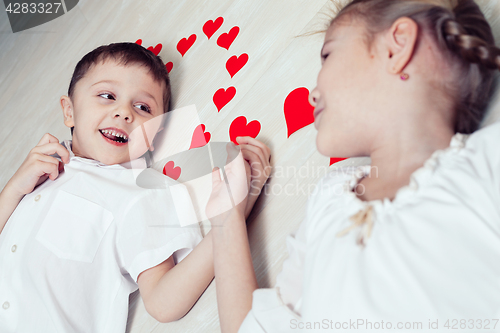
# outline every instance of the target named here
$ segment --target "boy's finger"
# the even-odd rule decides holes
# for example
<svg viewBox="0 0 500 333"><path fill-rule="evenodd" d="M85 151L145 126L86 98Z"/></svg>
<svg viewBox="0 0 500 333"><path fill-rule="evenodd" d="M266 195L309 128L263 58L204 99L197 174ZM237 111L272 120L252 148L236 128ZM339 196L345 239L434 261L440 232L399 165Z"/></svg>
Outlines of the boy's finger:
<svg viewBox="0 0 500 333"><path fill-rule="evenodd" d="M271 154L271 151L269 147L262 142L261 141L249 136L244 136L246 137L237 137L236 140L239 144L243 143L244 144L249 144L260 147L263 151L269 155Z"/></svg>
<svg viewBox="0 0 500 333"><path fill-rule="evenodd" d="M55 137L52 135L48 133L47 133L43 135L43 136L37 145L38 146L44 145L48 143L59 142L59 140Z"/></svg>
<svg viewBox="0 0 500 333"><path fill-rule="evenodd" d="M33 150L36 152L47 155L52 155L57 153L64 163L69 163L69 158L70 154L68 150L58 142L54 142L52 143L48 143L44 145L35 147Z"/></svg>
<svg viewBox="0 0 500 333"><path fill-rule="evenodd" d="M59 165L60 161L57 158L43 154L37 153L36 155L36 159L40 161L45 163L49 163L54 164L54 165L59 167Z"/></svg>
<svg viewBox="0 0 500 333"><path fill-rule="evenodd" d="M35 187L45 182L49 176L49 175L46 174L40 177L35 185Z"/></svg>
<svg viewBox="0 0 500 333"><path fill-rule="evenodd" d="M42 177L45 173L49 175L49 179L54 180L58 177L59 174L58 165L52 163L39 160L39 167L40 165L38 176Z"/></svg>

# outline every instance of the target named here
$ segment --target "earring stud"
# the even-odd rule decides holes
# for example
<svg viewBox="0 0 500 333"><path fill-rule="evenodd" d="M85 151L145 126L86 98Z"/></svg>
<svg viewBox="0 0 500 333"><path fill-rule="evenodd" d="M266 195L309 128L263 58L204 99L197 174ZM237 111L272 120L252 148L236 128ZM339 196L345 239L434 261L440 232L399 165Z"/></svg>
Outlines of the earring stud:
<svg viewBox="0 0 500 333"><path fill-rule="evenodd" d="M405 81L409 79L409 75L406 73L401 73L400 76L401 80Z"/></svg>

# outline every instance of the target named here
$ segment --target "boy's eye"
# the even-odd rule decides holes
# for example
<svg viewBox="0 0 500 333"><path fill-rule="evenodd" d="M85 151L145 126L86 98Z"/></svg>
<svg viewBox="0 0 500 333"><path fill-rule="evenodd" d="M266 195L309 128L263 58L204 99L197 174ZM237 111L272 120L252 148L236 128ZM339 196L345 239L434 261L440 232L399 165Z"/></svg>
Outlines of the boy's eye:
<svg viewBox="0 0 500 333"><path fill-rule="evenodd" d="M145 104L140 104L136 106L143 107L140 109L146 112L151 113L151 109Z"/></svg>
<svg viewBox="0 0 500 333"><path fill-rule="evenodd" d="M323 54L321 57L322 61L324 62L327 58L329 55L329 53L325 53L327 54Z"/></svg>
<svg viewBox="0 0 500 333"><path fill-rule="evenodd" d="M109 93L104 93L97 95L100 96L111 96L111 98L103 97L106 99L115 99L113 95Z"/></svg>

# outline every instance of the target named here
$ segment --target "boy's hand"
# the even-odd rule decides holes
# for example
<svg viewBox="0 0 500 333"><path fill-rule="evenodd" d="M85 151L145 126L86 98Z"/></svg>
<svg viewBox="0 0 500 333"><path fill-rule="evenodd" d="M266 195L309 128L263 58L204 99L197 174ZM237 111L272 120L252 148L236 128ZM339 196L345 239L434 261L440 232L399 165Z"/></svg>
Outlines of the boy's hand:
<svg viewBox="0 0 500 333"><path fill-rule="evenodd" d="M251 178L248 198L245 209L245 218L248 217L263 187L270 175L271 171L270 161L271 155L270 148L260 141L251 137L237 137L236 140L240 146L243 157L251 167Z"/></svg>
<svg viewBox="0 0 500 333"><path fill-rule="evenodd" d="M60 172L64 170L64 166L58 159L49 155L57 153L65 164L69 163L69 152L65 147L60 144L58 139L47 132L39 142L30 152L25 160L14 175L6 185L14 195L21 197L24 195L32 192L36 186L42 183L49 178L54 181L58 176Z"/></svg>

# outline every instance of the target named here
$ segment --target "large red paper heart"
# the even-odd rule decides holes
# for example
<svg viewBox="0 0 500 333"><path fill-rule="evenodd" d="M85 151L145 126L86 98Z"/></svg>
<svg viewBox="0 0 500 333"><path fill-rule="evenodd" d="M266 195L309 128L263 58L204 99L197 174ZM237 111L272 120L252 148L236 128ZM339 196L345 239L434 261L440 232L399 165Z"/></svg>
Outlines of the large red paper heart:
<svg viewBox="0 0 500 333"><path fill-rule="evenodd" d="M222 88L216 91L216 92L213 97L214 104L215 104L219 112L226 105L233 99L236 93L236 88L234 87L230 87L226 90Z"/></svg>
<svg viewBox="0 0 500 333"><path fill-rule="evenodd" d="M166 68L168 72L169 74L173 68L173 64L172 62L169 62L166 64Z"/></svg>
<svg viewBox="0 0 500 333"><path fill-rule="evenodd" d="M196 34L192 34L188 39L184 38L179 41L177 45L177 49L183 57L188 50L189 50L196 40Z"/></svg>
<svg viewBox="0 0 500 333"><path fill-rule="evenodd" d="M309 95L309 91L306 87L302 87L296 89L289 93L285 100L284 107L284 112L288 133L288 137L295 132L300 129L314 122L314 107L310 104L308 100Z"/></svg>
<svg viewBox="0 0 500 333"><path fill-rule="evenodd" d="M142 45L142 39L138 39L135 43L139 45Z"/></svg>
<svg viewBox="0 0 500 333"><path fill-rule="evenodd" d="M330 167L333 164L344 160L348 158L330 158Z"/></svg>
<svg viewBox="0 0 500 333"><path fill-rule="evenodd" d="M177 180L180 176L181 172L181 168L179 166L175 167L174 168L175 165L173 161L170 161L166 163L163 169L163 174L175 180Z"/></svg>
<svg viewBox="0 0 500 333"><path fill-rule="evenodd" d="M162 48L162 44L160 43L158 44L154 47L151 46L147 48L147 49L151 51L157 56L160 52Z"/></svg>
<svg viewBox="0 0 500 333"><path fill-rule="evenodd" d="M259 133L261 129L261 125L259 121L255 120L247 124L247 120L245 116L240 116L233 120L230 126L229 131L230 140L237 145L239 144L236 141L236 137L243 136L249 136L255 138Z"/></svg>
<svg viewBox="0 0 500 333"><path fill-rule="evenodd" d="M195 129L193 133L191 145L189 149L201 147L205 145L210 141L211 137L211 136L210 132L205 132L205 125L203 124L199 124Z"/></svg>
<svg viewBox="0 0 500 333"><path fill-rule="evenodd" d="M228 50L231 45L237 36L240 30L238 26L234 26L229 32L230 33L224 33L220 35L217 41L217 45Z"/></svg>
<svg viewBox="0 0 500 333"><path fill-rule="evenodd" d="M238 57L235 55L230 58L226 63L226 68L230 74L231 78L242 68L243 68L248 61L248 54L244 53Z"/></svg>
<svg viewBox="0 0 500 333"><path fill-rule="evenodd" d="M222 17L218 17L215 21L209 20L204 24L203 29L202 29L206 36L210 39L216 31L220 28L224 21Z"/></svg>

